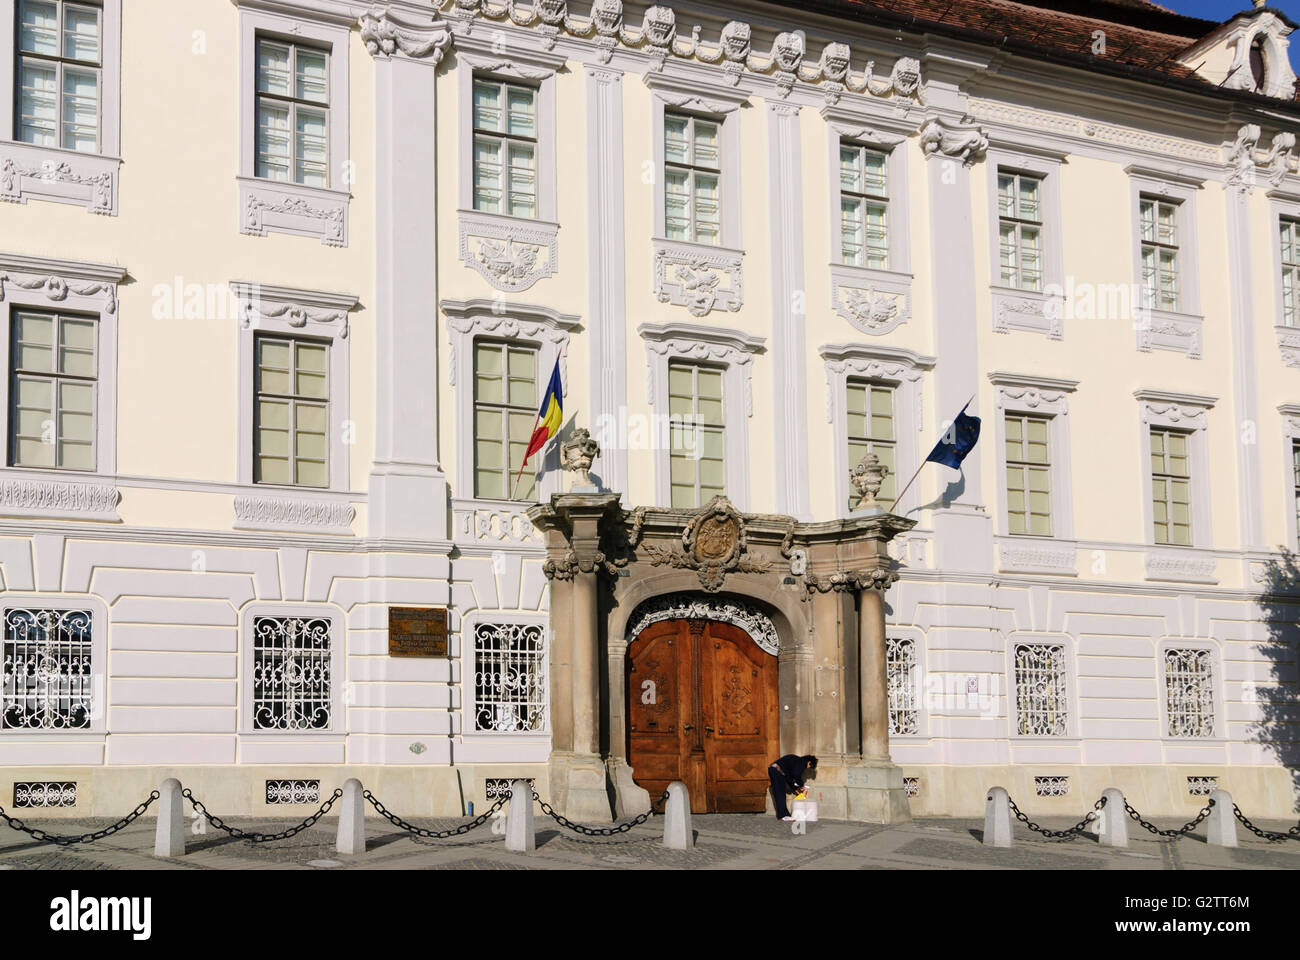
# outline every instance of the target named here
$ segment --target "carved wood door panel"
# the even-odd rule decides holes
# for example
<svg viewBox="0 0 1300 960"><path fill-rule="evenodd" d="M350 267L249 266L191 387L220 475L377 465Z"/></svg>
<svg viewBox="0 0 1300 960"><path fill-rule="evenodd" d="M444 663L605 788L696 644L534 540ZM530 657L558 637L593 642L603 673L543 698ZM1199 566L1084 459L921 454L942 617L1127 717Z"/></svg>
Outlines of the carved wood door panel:
<svg viewBox="0 0 1300 960"><path fill-rule="evenodd" d="M672 780L682 780L690 791L693 812L763 812L768 781L766 767L779 753L776 658L762 651L744 631L729 625L706 621L671 620L644 629L628 650L628 756L636 782L657 798Z"/></svg>

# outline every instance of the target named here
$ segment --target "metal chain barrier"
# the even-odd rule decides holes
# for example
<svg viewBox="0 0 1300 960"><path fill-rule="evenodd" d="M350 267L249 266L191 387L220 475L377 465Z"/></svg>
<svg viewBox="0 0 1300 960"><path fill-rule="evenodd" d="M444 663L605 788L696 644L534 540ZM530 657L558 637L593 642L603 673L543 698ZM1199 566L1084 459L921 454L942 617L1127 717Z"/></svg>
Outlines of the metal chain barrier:
<svg viewBox="0 0 1300 960"><path fill-rule="evenodd" d="M244 830L225 824L222 819L210 813L187 787L181 791L183 797L189 800L195 810L216 828L225 832L237 839L247 840L253 843L273 842L291 837L315 824L333 805L343 794L342 789L335 789L333 793L322 805L319 810L295 826L275 834L267 834Z"/></svg>
<svg viewBox="0 0 1300 960"><path fill-rule="evenodd" d="M1067 829L1057 831L1044 828L1030 820L1008 796L1008 801L1011 810L1018 820L1024 824L1031 830L1042 835L1047 838L1058 841L1071 840L1083 834L1091 823L1096 820L1098 813L1106 804L1106 798L1102 797L1094 805L1093 809L1077 824Z"/></svg>
<svg viewBox="0 0 1300 960"><path fill-rule="evenodd" d="M502 796L484 813L473 820L455 827L440 831L435 831L415 826L391 812L367 789L362 795L375 809L379 814L404 831L426 839L445 839L467 833L483 824L510 799L508 793Z"/></svg>
<svg viewBox="0 0 1300 960"><path fill-rule="evenodd" d="M562 826L575 832L588 836L614 836L629 831L634 827L642 824L655 815L654 807L666 801L669 795L667 790L657 799L652 801L650 810L624 823L608 827L590 827L572 822L557 812L536 793L535 789L532 793L533 798L540 806L543 812Z"/></svg>
<svg viewBox="0 0 1300 960"><path fill-rule="evenodd" d="M1280 842L1288 840L1300 840L1300 823L1292 827L1285 833L1277 833L1265 830L1256 825L1240 811L1239 806L1234 802L1233 808L1234 817L1248 830L1258 837L1272 843Z"/></svg>
<svg viewBox="0 0 1300 960"><path fill-rule="evenodd" d="M0 806L0 817L12 828L28 834L38 841L52 843L62 846L67 846L79 843L87 843L107 837L123 829L143 814L153 802L160 798L160 794L156 789L130 813L110 826L94 832L80 835L69 835L51 834L43 830L26 826L22 820L9 816Z"/></svg>
<svg viewBox="0 0 1300 960"><path fill-rule="evenodd" d="M1210 813L1215 803L1214 799L1209 800L1206 806L1200 811L1196 817L1179 828L1163 830L1146 820L1125 799L1124 804L1125 810L1129 817L1145 829L1153 834L1169 839L1177 839L1192 832Z"/></svg>

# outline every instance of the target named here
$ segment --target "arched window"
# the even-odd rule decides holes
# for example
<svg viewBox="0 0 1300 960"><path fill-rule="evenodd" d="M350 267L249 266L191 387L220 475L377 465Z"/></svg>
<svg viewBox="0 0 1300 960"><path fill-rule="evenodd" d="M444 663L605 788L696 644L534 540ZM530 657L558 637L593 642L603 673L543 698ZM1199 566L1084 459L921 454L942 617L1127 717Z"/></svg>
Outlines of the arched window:
<svg viewBox="0 0 1300 960"><path fill-rule="evenodd" d="M1252 90L1261 93L1265 91L1266 71L1266 65L1263 36L1256 36L1252 43L1249 53L1249 62L1253 83Z"/></svg>

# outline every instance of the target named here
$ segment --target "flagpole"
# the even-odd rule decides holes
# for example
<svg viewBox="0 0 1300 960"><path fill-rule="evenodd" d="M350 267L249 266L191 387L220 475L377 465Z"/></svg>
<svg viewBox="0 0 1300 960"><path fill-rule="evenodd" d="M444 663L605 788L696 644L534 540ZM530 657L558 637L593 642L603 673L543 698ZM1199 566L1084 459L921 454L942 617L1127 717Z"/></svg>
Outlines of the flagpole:
<svg viewBox="0 0 1300 960"><path fill-rule="evenodd" d="M895 497L894 506L897 507L902 501L903 497L915 480L926 462L930 462L928 458L922 460L920 464L901 492ZM965 410L974 399L976 395L973 393L962 409Z"/></svg>

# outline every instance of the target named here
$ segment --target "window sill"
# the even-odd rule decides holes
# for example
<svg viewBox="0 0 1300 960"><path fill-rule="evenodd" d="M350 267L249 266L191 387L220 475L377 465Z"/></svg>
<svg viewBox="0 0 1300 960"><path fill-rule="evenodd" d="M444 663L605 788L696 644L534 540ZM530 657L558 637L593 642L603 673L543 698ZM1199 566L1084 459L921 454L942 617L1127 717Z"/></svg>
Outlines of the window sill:
<svg viewBox="0 0 1300 960"><path fill-rule="evenodd" d="M496 289L507 292L527 290L539 280L551 277L558 271L558 224L550 221L461 209L457 211L459 259L468 267L475 270Z"/></svg>
<svg viewBox="0 0 1300 960"><path fill-rule="evenodd" d="M1185 582L1216 584L1220 581L1215 575L1217 567L1217 557L1195 547L1153 545L1147 547L1145 555L1145 580L1152 581Z"/></svg>
<svg viewBox="0 0 1300 960"><path fill-rule="evenodd" d="M832 300L836 313L862 332L872 335L884 335L911 319L913 274L845 264L831 264Z"/></svg>
<svg viewBox="0 0 1300 960"><path fill-rule="evenodd" d="M1051 340L1063 340L1064 299L1062 295L995 285L990 288L992 303L993 328L995 332L1006 333L1014 330L1041 333Z"/></svg>
<svg viewBox="0 0 1300 960"><path fill-rule="evenodd" d="M999 570L1003 572L1040 573L1077 576L1076 559L1077 543L1072 540L1062 540L1051 537L1036 537L1009 535L998 541Z"/></svg>
<svg viewBox="0 0 1300 960"><path fill-rule="evenodd" d="M351 525L355 516L355 507L345 499L303 496L310 491L328 495L328 491L315 488L269 488L265 495L237 495L233 501L235 516L233 529L274 532L311 533L353 536Z"/></svg>
<svg viewBox="0 0 1300 960"><path fill-rule="evenodd" d="M1201 355L1203 317L1186 313L1151 309L1143 312L1134 309L1134 326L1137 333L1137 349L1142 352L1150 352L1155 349L1166 350L1184 354L1190 359L1199 359Z"/></svg>
<svg viewBox="0 0 1300 960"><path fill-rule="evenodd" d="M271 232L314 238L327 246L346 247L348 238L348 212L350 197L349 192L242 176L236 178L239 186L240 230L243 234L262 237Z"/></svg>
<svg viewBox="0 0 1300 960"><path fill-rule="evenodd" d="M121 518L116 510L121 496L116 486L100 474L78 471L59 472L18 467L0 468L0 516L99 521L121 523Z"/></svg>
<svg viewBox="0 0 1300 960"><path fill-rule="evenodd" d="M684 307L695 317L705 317L714 309L734 312L740 310L744 301L743 278L743 250L686 241L654 238L653 291L658 301ZM724 278L729 283L726 288L720 287Z"/></svg>
<svg viewBox="0 0 1300 960"><path fill-rule="evenodd" d="M1280 354L1284 364L1289 367L1300 367L1300 327L1295 327L1279 325L1274 327Z"/></svg>
<svg viewBox="0 0 1300 960"><path fill-rule="evenodd" d="M5 140L0 146L0 200L24 204L31 198L81 205L90 213L111 216L117 215L118 180L121 163L120 158Z"/></svg>

